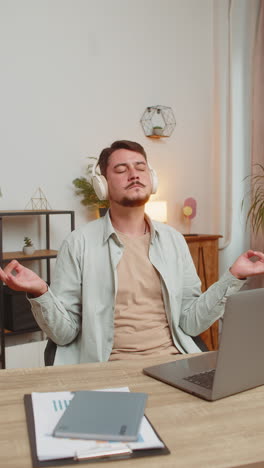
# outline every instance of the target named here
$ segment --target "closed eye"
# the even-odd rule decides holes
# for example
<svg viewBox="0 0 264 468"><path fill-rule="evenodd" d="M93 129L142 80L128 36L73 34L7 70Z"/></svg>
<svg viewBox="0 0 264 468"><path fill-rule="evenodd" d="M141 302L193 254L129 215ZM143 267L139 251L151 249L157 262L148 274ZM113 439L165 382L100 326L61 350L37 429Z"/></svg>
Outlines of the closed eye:
<svg viewBox="0 0 264 468"><path fill-rule="evenodd" d="M129 168L127 164L123 164L121 163L115 166L114 169L116 173L123 173ZM134 164L135 169L142 172L146 170L146 163L142 161L143 162L139 161Z"/></svg>
<svg viewBox="0 0 264 468"><path fill-rule="evenodd" d="M146 169L146 164L144 162L140 163L142 162L136 164L136 169L140 171L145 171Z"/></svg>
<svg viewBox="0 0 264 468"><path fill-rule="evenodd" d="M126 166L124 165L119 165L115 168L115 172L118 173L122 173L126 171Z"/></svg>

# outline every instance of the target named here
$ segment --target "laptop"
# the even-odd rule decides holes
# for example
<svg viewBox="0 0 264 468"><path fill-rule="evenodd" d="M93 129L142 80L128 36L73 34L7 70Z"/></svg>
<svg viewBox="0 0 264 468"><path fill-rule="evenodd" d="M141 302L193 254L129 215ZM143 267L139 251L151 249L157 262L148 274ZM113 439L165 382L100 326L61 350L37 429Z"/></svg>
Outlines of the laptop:
<svg viewBox="0 0 264 468"><path fill-rule="evenodd" d="M187 357L175 361L144 368L143 372L147 375L204 399L212 401L238 393L264 384L264 288L241 291L227 298L220 342L219 350L200 354L196 356L187 355Z"/></svg>

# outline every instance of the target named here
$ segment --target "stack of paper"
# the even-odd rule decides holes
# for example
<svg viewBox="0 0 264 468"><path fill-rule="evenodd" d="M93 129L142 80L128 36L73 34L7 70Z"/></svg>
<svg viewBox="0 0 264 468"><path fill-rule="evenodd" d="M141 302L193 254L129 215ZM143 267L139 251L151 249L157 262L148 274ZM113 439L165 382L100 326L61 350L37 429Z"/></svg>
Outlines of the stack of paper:
<svg viewBox="0 0 264 468"><path fill-rule="evenodd" d="M77 459L116 454L127 454L135 451L147 449L165 449L164 454L169 452L144 415L140 425L139 436L135 442L114 442L98 440L91 440L63 438L54 437L53 434L55 427L75 394L67 391L65 392L32 393L31 396L35 427L36 454L39 461L62 459L63 458L73 458ZM108 389L103 391L126 392L130 390L126 387L122 388Z"/></svg>

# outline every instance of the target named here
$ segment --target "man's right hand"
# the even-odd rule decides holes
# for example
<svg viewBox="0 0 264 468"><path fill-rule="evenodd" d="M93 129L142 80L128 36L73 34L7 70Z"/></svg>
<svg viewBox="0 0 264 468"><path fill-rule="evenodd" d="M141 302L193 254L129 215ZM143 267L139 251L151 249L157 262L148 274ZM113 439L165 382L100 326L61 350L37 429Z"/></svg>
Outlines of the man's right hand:
<svg viewBox="0 0 264 468"><path fill-rule="evenodd" d="M16 260L12 260L4 269L4 270L0 268L0 279L10 288L17 291L23 291L31 294L36 297L37 297L48 291L48 287L45 281L41 279L38 275L31 270L23 266Z"/></svg>

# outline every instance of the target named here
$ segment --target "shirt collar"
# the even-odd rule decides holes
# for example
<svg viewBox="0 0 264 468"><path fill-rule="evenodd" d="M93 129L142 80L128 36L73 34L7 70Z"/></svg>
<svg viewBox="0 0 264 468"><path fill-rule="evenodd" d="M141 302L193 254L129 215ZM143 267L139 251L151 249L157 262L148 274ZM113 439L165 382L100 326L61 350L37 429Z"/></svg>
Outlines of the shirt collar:
<svg viewBox="0 0 264 468"><path fill-rule="evenodd" d="M150 229L150 243L152 244L154 241L155 237L159 235L159 233L157 225L153 223L149 216L145 213L145 218L149 225Z"/></svg>
<svg viewBox="0 0 264 468"><path fill-rule="evenodd" d="M116 235L115 231L111 222L110 213L109 208L105 215L103 220L104 222L104 235L103 240L105 244L111 236Z"/></svg>
<svg viewBox="0 0 264 468"><path fill-rule="evenodd" d="M111 222L110 213L109 208L108 210L104 217L104 235L103 240L105 244L109 239L112 236L119 245L123 245L122 244L116 233L116 232ZM150 228L150 243L154 242L155 237L159 235L158 225L153 223L149 216L145 213L145 218L147 221Z"/></svg>

